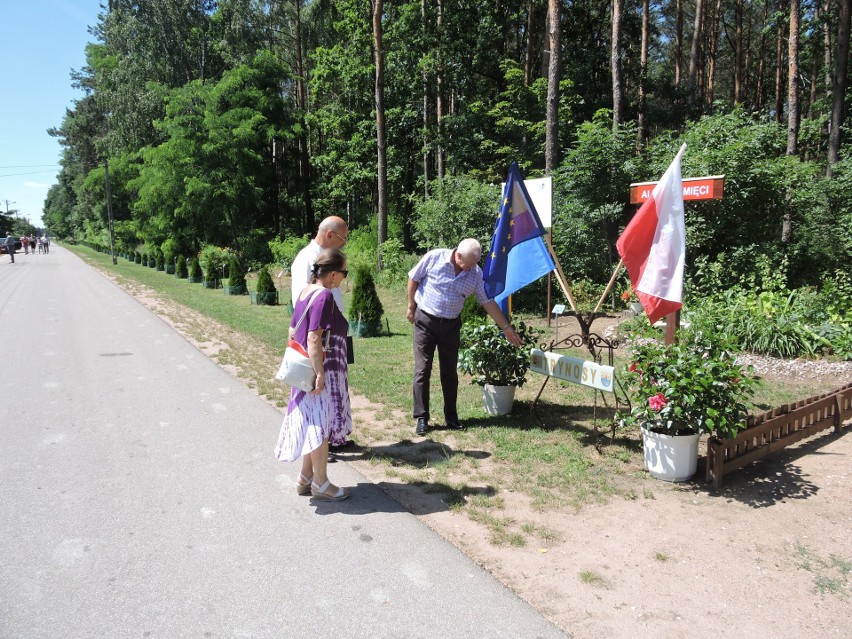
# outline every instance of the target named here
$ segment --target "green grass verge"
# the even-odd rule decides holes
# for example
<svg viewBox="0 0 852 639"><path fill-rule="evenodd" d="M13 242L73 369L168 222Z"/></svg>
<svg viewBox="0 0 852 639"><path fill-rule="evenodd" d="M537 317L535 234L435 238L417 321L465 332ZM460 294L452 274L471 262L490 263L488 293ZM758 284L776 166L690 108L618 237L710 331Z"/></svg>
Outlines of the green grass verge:
<svg viewBox="0 0 852 639"><path fill-rule="evenodd" d="M469 427L462 433L434 430L429 441L414 444L411 390L413 366L412 330L405 318L407 298L403 285L396 289L378 289L386 315L387 336L355 339L356 363L349 367L351 389L382 407L378 415L382 425L359 423L352 437L367 449L362 458L400 481L421 487L426 493L437 493L447 506L486 527L494 544L520 546L557 537L539 522L519 521L499 515L505 504L501 493L508 491L527 500L532 513L602 502L614 497L653 499L652 485L641 470L641 451L637 433L620 431L611 442L607 424L612 411L595 403L591 389L551 379L541 388L545 378L531 372L526 385L518 390L512 415L497 417L484 413L480 387L462 381L459 391L459 416ZM109 256L75 245L71 250L102 270L152 288L167 299L190 308L258 342L272 353L283 352L290 318L285 306L253 306L247 296L226 296L221 289L209 289L121 259L116 267ZM787 382L763 385L754 401L758 408L774 406L823 391L814 385ZM250 384L282 406L287 400L281 386L270 382L268 371L255 371ZM432 380L432 421L441 425L442 404L437 369ZM281 300L289 300L289 280L278 278ZM596 574L581 577L585 583L599 584ZM552 334L539 318L522 318L539 325ZM224 363L232 363L237 354L224 354ZM531 411L535 399L541 390L535 416ZM250 367L252 362L240 361L237 366ZM589 358L585 352L574 352L579 357ZM344 286L344 297L348 302L349 292ZM616 367L625 363L617 356Z"/></svg>

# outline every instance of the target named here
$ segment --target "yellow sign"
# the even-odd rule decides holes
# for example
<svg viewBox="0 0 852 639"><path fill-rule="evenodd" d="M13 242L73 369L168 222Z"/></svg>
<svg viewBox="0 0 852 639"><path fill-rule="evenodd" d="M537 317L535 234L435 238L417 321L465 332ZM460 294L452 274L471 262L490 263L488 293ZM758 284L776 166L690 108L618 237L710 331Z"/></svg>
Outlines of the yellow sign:
<svg viewBox="0 0 852 639"><path fill-rule="evenodd" d="M591 361L538 349L532 349L530 370L546 375L573 383L591 387L606 392L614 392L613 388L615 379L614 368L610 366L601 365Z"/></svg>

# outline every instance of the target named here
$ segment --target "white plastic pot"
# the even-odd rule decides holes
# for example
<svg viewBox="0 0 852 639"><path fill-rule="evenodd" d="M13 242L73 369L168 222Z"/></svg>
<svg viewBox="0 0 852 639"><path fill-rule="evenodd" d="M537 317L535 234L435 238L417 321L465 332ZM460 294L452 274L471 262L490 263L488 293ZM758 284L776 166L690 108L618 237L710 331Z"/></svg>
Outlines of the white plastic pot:
<svg viewBox="0 0 852 639"><path fill-rule="evenodd" d="M514 400L516 390L517 386L497 386L486 384L483 387L483 398L485 410L488 414L497 415L505 415L511 412Z"/></svg>
<svg viewBox="0 0 852 639"><path fill-rule="evenodd" d="M641 430L643 439L644 459L645 467L653 477L666 481L677 482L686 481L694 475L697 469L698 449L700 435L669 435L656 433L647 429L643 426Z"/></svg>

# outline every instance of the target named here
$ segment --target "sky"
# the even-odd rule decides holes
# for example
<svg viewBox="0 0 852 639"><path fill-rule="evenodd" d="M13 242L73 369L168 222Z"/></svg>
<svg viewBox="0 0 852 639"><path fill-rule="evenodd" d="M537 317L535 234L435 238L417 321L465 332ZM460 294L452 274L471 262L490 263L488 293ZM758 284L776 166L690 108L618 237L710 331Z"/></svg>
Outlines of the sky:
<svg viewBox="0 0 852 639"><path fill-rule="evenodd" d="M0 23L4 27L0 42L0 86L2 90L0 97L0 208L3 212L16 210L36 226L40 227L44 201L49 187L57 182L61 149L58 140L49 136L47 130L61 125L66 111L83 93L71 87L70 72L85 67L85 45L94 40L87 28L97 23L101 0L0 0Z"/></svg>

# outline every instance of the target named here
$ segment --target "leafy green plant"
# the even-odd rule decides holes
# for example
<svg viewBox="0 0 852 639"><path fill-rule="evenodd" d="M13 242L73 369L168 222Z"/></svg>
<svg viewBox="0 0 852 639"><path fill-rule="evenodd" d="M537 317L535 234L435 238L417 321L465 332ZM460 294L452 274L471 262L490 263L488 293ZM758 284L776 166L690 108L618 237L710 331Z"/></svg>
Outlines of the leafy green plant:
<svg viewBox="0 0 852 639"><path fill-rule="evenodd" d="M177 278L182 279L187 278L188 274L186 260L182 255L178 255L177 257L175 274Z"/></svg>
<svg viewBox="0 0 852 639"><path fill-rule="evenodd" d="M270 251L272 252L274 262L280 265L289 273L292 264L297 255L311 240L310 236L306 235L301 237L294 236L283 239L276 238L268 242Z"/></svg>
<svg viewBox="0 0 852 639"><path fill-rule="evenodd" d="M161 251L156 251L155 266L156 270L160 271L164 271L164 257Z"/></svg>
<svg viewBox="0 0 852 639"><path fill-rule="evenodd" d="M461 333L461 348L459 354L458 369L464 373L472 376L472 383L479 385L514 386L523 387L530 364L530 350L536 343L541 331L520 321L515 328L522 341L521 346L515 346L507 340L500 329L493 323L470 322L463 325Z"/></svg>
<svg viewBox="0 0 852 639"><path fill-rule="evenodd" d="M652 431L670 435L710 432L722 437L732 437L743 427L748 411L746 402L754 393L756 382L752 368L738 365L734 354L723 346L698 337L694 342L683 341L670 345L664 345L655 340L644 338L633 340L629 347L630 363L622 374L631 402L630 412L620 412L618 419L622 425L647 425Z"/></svg>
<svg viewBox="0 0 852 639"><path fill-rule="evenodd" d="M199 261L202 267L205 279L209 280L220 279L222 276L222 266L228 262L229 258L229 253L227 249L216 246L212 244L205 244L199 254Z"/></svg>

